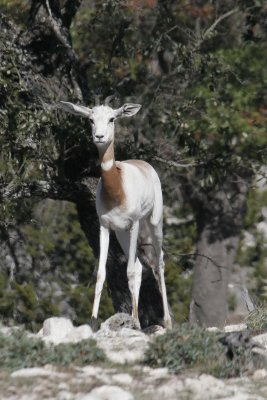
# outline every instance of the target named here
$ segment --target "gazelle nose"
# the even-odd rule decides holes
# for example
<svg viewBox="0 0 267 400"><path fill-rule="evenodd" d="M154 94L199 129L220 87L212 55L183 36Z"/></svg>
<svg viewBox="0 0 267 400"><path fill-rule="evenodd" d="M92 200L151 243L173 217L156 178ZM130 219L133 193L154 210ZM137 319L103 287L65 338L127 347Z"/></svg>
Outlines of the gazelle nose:
<svg viewBox="0 0 267 400"><path fill-rule="evenodd" d="M96 135L96 138L99 140L103 139L104 135Z"/></svg>

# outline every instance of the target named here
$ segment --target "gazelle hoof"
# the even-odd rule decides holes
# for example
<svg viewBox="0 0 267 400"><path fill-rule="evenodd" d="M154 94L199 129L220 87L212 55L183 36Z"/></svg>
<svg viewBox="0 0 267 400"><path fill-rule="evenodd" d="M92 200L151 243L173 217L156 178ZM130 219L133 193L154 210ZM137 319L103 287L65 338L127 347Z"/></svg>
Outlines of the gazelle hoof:
<svg viewBox="0 0 267 400"><path fill-rule="evenodd" d="M172 323L171 319L167 319L169 320L165 320L164 323L164 327L167 329L172 329Z"/></svg>
<svg viewBox="0 0 267 400"><path fill-rule="evenodd" d="M93 332L97 332L99 330L100 326L97 318L93 317L91 317L91 320L89 324Z"/></svg>
<svg viewBox="0 0 267 400"><path fill-rule="evenodd" d="M141 326L139 320L139 319L134 318L134 324L133 329L140 330L141 330Z"/></svg>

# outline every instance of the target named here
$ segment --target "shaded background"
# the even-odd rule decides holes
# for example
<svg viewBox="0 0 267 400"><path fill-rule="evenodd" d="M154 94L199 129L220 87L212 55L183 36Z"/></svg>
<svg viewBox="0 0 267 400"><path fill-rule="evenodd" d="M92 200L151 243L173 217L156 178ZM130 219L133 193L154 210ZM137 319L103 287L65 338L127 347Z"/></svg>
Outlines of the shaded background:
<svg viewBox="0 0 267 400"><path fill-rule="evenodd" d="M267 90L266 55L267 9L264 1L128 1L29 1L0 0L0 200L1 225L0 230L0 313L5 322L21 322L35 330L47 316L67 315L77 324L88 322L91 314L98 252L98 225L94 205L94 194L98 176L97 153L92 143L87 120L59 113L53 105L61 99L93 106L111 94L115 96L111 104L116 107L129 100L144 105L136 118L119 123L116 136L116 159L140 158L151 162L161 176L165 205L164 242L168 296L175 320L179 323L188 319L206 326L223 325L229 315L236 321L249 311L244 296L244 289L248 288L256 305L265 301L267 293L266 237L267 232L266 147ZM125 271L125 259L113 239L108 264L107 284L100 306L100 319L104 319L116 311L131 311ZM140 310L142 327L161 322L162 312L160 297L143 249L138 249L144 265Z"/></svg>

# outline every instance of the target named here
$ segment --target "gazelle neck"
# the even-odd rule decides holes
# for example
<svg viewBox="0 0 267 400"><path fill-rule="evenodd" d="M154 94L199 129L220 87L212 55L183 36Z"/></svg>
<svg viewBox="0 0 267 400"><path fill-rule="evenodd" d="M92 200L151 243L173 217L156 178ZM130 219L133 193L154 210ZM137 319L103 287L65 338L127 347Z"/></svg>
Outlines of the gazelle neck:
<svg viewBox="0 0 267 400"><path fill-rule="evenodd" d="M98 147L99 157L99 161L101 168L101 175L103 171L107 171L114 167L115 165L114 145L114 141L113 141L106 146L108 147Z"/></svg>
<svg viewBox="0 0 267 400"><path fill-rule="evenodd" d="M114 207L122 204L124 199L124 194L122 184L121 175L121 171L117 168L115 163L114 148L114 142L112 141L107 148L98 148L99 154L99 160L101 168L102 192L102 199L106 207L110 209Z"/></svg>

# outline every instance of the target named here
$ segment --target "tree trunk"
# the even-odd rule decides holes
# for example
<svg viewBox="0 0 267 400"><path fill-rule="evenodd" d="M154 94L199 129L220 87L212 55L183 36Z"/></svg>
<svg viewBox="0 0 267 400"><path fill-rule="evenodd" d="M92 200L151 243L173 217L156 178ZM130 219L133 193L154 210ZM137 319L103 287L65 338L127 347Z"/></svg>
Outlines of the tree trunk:
<svg viewBox="0 0 267 400"><path fill-rule="evenodd" d="M198 232L197 253L193 276L193 281L192 298L190 310L190 321L206 327L212 326L223 327L226 321L228 308L227 301L227 295L229 275L234 262L239 243L239 238L245 210L248 186L241 177L231 176L222 186L206 194L202 192L198 199L194 199L193 204L196 211L196 220Z"/></svg>

